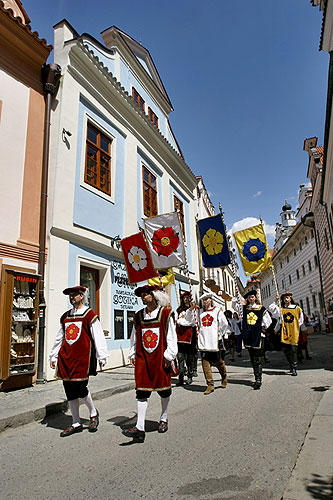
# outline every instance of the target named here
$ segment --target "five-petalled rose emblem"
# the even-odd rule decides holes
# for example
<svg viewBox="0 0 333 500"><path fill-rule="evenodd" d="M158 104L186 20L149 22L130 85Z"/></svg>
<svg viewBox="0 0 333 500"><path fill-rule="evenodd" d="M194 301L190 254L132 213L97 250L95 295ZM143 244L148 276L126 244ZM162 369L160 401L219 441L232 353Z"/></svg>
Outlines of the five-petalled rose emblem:
<svg viewBox="0 0 333 500"><path fill-rule="evenodd" d="M205 327L210 327L212 324L214 319L210 314L206 314L202 319L202 325Z"/></svg>
<svg viewBox="0 0 333 500"><path fill-rule="evenodd" d="M180 243L179 237L172 227L164 227L163 227L155 231L153 235L152 244L153 248L159 256L161 255L166 257L170 256L174 251L175 253Z"/></svg>
<svg viewBox="0 0 333 500"><path fill-rule="evenodd" d="M151 330L147 330L143 335L142 339L144 346L147 350L149 349L153 349L155 348L157 344L158 338L157 334L155 333Z"/></svg>
<svg viewBox="0 0 333 500"><path fill-rule="evenodd" d="M146 268L147 266L147 255L143 249L137 246L132 246L128 252L128 260L130 264L136 271L140 271Z"/></svg>
<svg viewBox="0 0 333 500"><path fill-rule="evenodd" d="M72 343L76 341L79 335L80 331L80 329L73 323L72 323L66 327L66 331L65 334L66 340L68 343Z"/></svg>
<svg viewBox="0 0 333 500"><path fill-rule="evenodd" d="M247 314L247 323L250 325L255 325L258 319L258 316L253 312L251 312Z"/></svg>

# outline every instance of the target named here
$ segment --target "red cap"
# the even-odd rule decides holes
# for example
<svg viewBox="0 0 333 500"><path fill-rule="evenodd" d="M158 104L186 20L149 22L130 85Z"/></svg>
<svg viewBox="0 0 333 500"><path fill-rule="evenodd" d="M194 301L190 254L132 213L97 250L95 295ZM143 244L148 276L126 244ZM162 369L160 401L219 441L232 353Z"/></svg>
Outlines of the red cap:
<svg viewBox="0 0 333 500"><path fill-rule="evenodd" d="M69 295L71 293L75 292L80 293L84 293L86 291L86 287L79 285L81 286L76 286L67 288L63 290L63 294L65 295Z"/></svg>

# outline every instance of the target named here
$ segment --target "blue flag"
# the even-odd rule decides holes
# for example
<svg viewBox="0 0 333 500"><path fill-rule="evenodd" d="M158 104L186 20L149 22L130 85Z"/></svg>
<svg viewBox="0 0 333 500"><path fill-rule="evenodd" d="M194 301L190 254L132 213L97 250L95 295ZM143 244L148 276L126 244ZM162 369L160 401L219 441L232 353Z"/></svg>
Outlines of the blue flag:
<svg viewBox="0 0 333 500"><path fill-rule="evenodd" d="M230 258L227 238L223 222L220 214L200 220L197 223L199 231L200 237L202 260L202 266L206 268L214 268L226 266L230 263Z"/></svg>

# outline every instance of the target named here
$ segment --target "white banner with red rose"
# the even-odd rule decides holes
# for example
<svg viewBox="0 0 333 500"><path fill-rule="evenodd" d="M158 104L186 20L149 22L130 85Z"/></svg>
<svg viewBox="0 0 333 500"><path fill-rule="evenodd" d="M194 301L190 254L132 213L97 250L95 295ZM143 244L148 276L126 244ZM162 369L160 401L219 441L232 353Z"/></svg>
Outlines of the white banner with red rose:
<svg viewBox="0 0 333 500"><path fill-rule="evenodd" d="M177 212L170 213L150 218L144 220L146 236L150 248L153 264L156 269L166 269L172 267L176 267L185 264L185 253L181 228L179 218Z"/></svg>

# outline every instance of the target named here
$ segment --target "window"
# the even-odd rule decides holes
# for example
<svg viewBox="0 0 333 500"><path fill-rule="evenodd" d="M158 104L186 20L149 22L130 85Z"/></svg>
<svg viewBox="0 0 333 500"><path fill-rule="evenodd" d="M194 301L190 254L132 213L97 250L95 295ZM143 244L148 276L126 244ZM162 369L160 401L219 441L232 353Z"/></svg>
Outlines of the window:
<svg viewBox="0 0 333 500"><path fill-rule="evenodd" d="M185 242L185 229L184 210L184 205L182 201L180 200L174 195L174 210L179 212L178 213L182 229L183 237Z"/></svg>
<svg viewBox="0 0 333 500"><path fill-rule="evenodd" d="M270 286L268 283L268 291L269 297L271 294L270 290Z"/></svg>
<svg viewBox="0 0 333 500"><path fill-rule="evenodd" d="M129 311L128 309L127 314L127 337L128 339L131 337L132 329L134 322L135 312L133 311Z"/></svg>
<svg viewBox="0 0 333 500"><path fill-rule="evenodd" d="M299 250L302 251L302 243L300 242L299 246Z"/></svg>
<svg viewBox="0 0 333 500"><path fill-rule="evenodd" d="M287 262L288 264L289 262L289 258L288 254L286 258Z"/></svg>
<svg viewBox="0 0 333 500"><path fill-rule="evenodd" d="M299 281L299 279L300 277L298 269L296 271L296 276Z"/></svg>
<svg viewBox="0 0 333 500"><path fill-rule="evenodd" d="M132 98L139 106L142 110L143 111L145 112L145 102L138 92L136 91L134 87L132 87Z"/></svg>
<svg viewBox="0 0 333 500"><path fill-rule="evenodd" d="M306 235L304 241L306 245L308 242L307 236Z"/></svg>
<svg viewBox="0 0 333 500"><path fill-rule="evenodd" d="M282 269L282 262L280 262L280 269Z"/></svg>
<svg viewBox="0 0 333 500"><path fill-rule="evenodd" d="M150 217L157 215L157 187L156 178L147 168L143 166L143 193L144 215Z"/></svg>
<svg viewBox="0 0 333 500"><path fill-rule="evenodd" d="M314 261L315 267L318 267L318 259L317 255L314 255Z"/></svg>
<svg viewBox="0 0 333 500"><path fill-rule="evenodd" d="M294 255L295 257L297 253L295 247L294 250Z"/></svg>
<svg viewBox="0 0 333 500"><path fill-rule="evenodd" d="M303 311L304 311L303 301L301 298L300 302L300 306Z"/></svg>
<svg viewBox="0 0 333 500"><path fill-rule="evenodd" d="M312 269L311 263L310 259L308 262L308 269L310 273Z"/></svg>
<svg viewBox="0 0 333 500"><path fill-rule="evenodd" d="M290 276L289 274L289 284L292 284L291 274Z"/></svg>
<svg viewBox="0 0 333 500"><path fill-rule="evenodd" d="M307 312L307 314L310 314L311 313L309 300L307 296L306 298Z"/></svg>
<svg viewBox="0 0 333 500"><path fill-rule="evenodd" d="M99 271L93 268L86 267L81 265L80 270L80 284L86 287L88 291L88 303L89 307L95 311L98 316L100 312L99 301Z"/></svg>
<svg viewBox="0 0 333 500"><path fill-rule="evenodd" d="M311 229L311 239L315 238L314 237L314 231L315 230Z"/></svg>
<svg viewBox="0 0 333 500"><path fill-rule="evenodd" d="M124 339L124 311L122 310L114 310L114 338L115 340L119 340Z"/></svg>
<svg viewBox="0 0 333 500"><path fill-rule="evenodd" d="M88 184L105 193L111 196L111 139L105 135L88 122L87 128L86 151L85 176L84 181Z"/></svg>
<svg viewBox="0 0 333 500"><path fill-rule="evenodd" d="M150 107L148 107L148 116L151 121L158 127L158 118L155 113L154 113Z"/></svg>
<svg viewBox="0 0 333 500"><path fill-rule="evenodd" d="M312 296L313 307L316 308L317 306L316 301L316 297L317 296L313 295Z"/></svg>
<svg viewBox="0 0 333 500"><path fill-rule="evenodd" d="M304 277L305 275L305 267L306 266L302 265L302 271Z"/></svg>

